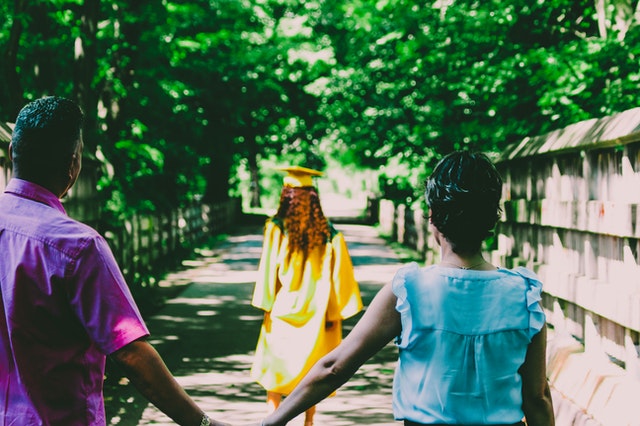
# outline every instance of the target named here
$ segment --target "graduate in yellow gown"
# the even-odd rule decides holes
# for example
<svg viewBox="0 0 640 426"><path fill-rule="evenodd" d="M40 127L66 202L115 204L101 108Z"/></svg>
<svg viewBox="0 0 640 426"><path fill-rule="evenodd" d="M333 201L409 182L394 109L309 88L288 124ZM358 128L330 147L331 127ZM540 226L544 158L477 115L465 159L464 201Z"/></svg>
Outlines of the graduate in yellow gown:
<svg viewBox="0 0 640 426"><path fill-rule="evenodd" d="M277 408L283 395L289 394L314 363L338 345L342 339L342 321L360 312L362 308L362 301L343 234L335 229L323 214L317 190L313 185L312 176L318 176L323 173L310 169L296 166L280 169L286 172L278 212L265 222L264 239L258 277L253 294L252 305L265 311L250 376L266 389L269 411ZM312 425L316 407L311 407L305 414L305 426Z"/></svg>

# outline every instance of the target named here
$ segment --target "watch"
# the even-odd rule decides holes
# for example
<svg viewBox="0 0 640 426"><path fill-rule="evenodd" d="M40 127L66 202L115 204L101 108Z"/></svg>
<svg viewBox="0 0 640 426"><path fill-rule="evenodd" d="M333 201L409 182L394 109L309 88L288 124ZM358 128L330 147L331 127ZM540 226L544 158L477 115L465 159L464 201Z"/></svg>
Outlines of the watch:
<svg viewBox="0 0 640 426"><path fill-rule="evenodd" d="M200 426L211 426L211 421L207 414L203 414L203 416L199 425Z"/></svg>

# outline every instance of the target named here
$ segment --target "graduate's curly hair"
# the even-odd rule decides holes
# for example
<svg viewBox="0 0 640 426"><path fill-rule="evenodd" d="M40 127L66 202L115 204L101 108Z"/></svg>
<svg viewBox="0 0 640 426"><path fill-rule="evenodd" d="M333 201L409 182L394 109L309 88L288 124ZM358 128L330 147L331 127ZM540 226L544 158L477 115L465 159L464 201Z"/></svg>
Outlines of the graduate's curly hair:
<svg viewBox="0 0 640 426"><path fill-rule="evenodd" d="M303 251L306 255L314 249L327 243L331 237L330 225L322 210L317 189L311 186L303 187L290 187L286 186L282 189L279 206L276 216L282 221L284 230L288 237L290 246L292 251Z"/></svg>
<svg viewBox="0 0 640 426"><path fill-rule="evenodd" d="M483 241L490 236L501 215L500 201L502 192L502 179L495 167L486 155L467 151L455 151L441 159L426 182L426 200L429 207L429 217L431 222L452 245L453 251L457 253L471 253L480 249Z"/></svg>

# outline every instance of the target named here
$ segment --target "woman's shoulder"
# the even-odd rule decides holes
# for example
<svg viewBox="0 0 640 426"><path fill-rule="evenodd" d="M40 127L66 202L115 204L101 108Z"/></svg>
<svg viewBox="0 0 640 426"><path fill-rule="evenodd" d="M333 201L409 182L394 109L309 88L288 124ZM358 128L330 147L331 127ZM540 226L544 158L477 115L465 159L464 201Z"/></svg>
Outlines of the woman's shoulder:
<svg viewBox="0 0 640 426"><path fill-rule="evenodd" d="M332 240L337 236L342 235L341 231L338 230L330 220L327 220L327 223L329 228L330 236L330 240Z"/></svg>
<svg viewBox="0 0 640 426"><path fill-rule="evenodd" d="M280 228L281 229L283 229L284 225L283 221L280 217L276 216L268 217L265 223L265 226L276 226Z"/></svg>
<svg viewBox="0 0 640 426"><path fill-rule="evenodd" d="M414 276L415 274L419 273L422 268L417 262L410 262L399 267L398 271L396 272L396 276L405 278L410 276Z"/></svg>
<svg viewBox="0 0 640 426"><path fill-rule="evenodd" d="M526 307L529 313L529 331L528 329L529 338L531 338L541 330L546 320L545 313L541 306L542 294L542 283L535 272L525 267L516 267L516 268L505 270L509 273L523 278L525 282L526 288L525 296L526 300Z"/></svg>
<svg viewBox="0 0 640 426"><path fill-rule="evenodd" d="M518 276L523 278L527 282L528 286L535 288L542 288L542 283L536 273L530 269L525 267L516 267L512 269L501 268L500 270L504 272L513 276Z"/></svg>
<svg viewBox="0 0 640 426"><path fill-rule="evenodd" d="M397 288L415 284L421 280L421 278L435 271L436 265L421 266L416 262L410 262L400 267L395 274L392 283L392 287Z"/></svg>

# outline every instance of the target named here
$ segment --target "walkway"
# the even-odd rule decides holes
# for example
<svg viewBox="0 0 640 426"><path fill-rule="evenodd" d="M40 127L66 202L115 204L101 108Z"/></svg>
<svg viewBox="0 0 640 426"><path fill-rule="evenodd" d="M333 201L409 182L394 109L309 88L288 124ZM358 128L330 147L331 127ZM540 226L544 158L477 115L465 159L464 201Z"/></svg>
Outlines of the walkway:
<svg viewBox="0 0 640 426"><path fill-rule="evenodd" d="M169 275L162 285L184 289L167 303L157 314L147 320L154 344L171 370L188 392L211 416L239 425L258 421L265 414L265 391L249 378L249 371L262 317L261 312L249 305L262 245L261 227L252 227L230 237L210 251L202 252L199 258L186 263L187 269ZM315 423L320 426L344 426L362 424L377 426L394 424L391 412L391 384L396 355L394 344L390 344L360 369L354 378L340 389L335 397L329 398L319 404ZM373 228L362 225L341 225L337 227L344 232L366 306L381 286L390 281L401 262L377 235ZM171 421L142 398L110 365L111 373L105 385L105 396L109 425L172 425ZM345 335L351 329L360 315L344 322ZM300 417L289 424L296 426L303 424Z"/></svg>

